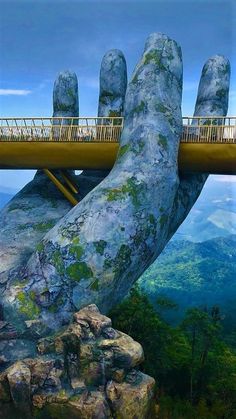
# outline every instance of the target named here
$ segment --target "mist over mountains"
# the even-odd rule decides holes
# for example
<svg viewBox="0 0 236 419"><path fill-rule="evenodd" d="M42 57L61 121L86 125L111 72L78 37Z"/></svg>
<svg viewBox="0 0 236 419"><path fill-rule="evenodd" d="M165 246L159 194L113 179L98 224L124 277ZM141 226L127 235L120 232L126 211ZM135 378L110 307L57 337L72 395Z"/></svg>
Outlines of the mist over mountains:
<svg viewBox="0 0 236 419"><path fill-rule="evenodd" d="M173 238L173 240L186 240L194 242L202 242L217 237L226 237L232 234L236 234L236 185L235 176L211 176L208 180L199 198L190 213Z"/></svg>

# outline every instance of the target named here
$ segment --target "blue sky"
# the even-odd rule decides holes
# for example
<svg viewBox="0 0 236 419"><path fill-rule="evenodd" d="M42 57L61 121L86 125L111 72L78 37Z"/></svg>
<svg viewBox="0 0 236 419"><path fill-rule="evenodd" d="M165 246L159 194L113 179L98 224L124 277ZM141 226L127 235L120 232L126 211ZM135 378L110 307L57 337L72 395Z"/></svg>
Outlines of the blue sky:
<svg viewBox="0 0 236 419"><path fill-rule="evenodd" d="M135 0L124 1L116 0L73 0L6 0L0 0L1 11L0 24L0 116L50 116L52 112L52 92L54 79L59 71L66 69L75 71L79 79L80 116L96 115L97 109L99 69L102 57L109 48L119 48L124 52L127 62L129 76L143 51L145 40L150 33L156 31L165 33L177 40L182 47L184 66L183 115L192 114L197 91L198 82L203 64L212 55L218 53L226 56L231 60L232 71L229 115L236 114L236 55L233 49L235 42L235 0L197 0L193 1L165 0L161 1ZM4 182L13 187L24 183L30 173L21 171L16 174L2 171L0 175L0 186Z"/></svg>

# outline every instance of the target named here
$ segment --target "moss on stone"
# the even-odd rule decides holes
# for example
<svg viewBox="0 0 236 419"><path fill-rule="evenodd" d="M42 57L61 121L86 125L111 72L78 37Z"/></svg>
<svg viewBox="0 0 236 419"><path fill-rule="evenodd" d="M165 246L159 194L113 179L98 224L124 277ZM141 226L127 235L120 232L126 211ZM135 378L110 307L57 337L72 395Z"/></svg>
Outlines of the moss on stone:
<svg viewBox="0 0 236 419"><path fill-rule="evenodd" d="M19 312L24 315L28 318L33 319L37 319L40 313L40 309L38 305L37 305L35 301L36 297L34 291L30 291L27 295L26 291L21 291L17 294L17 298L19 305Z"/></svg>
<svg viewBox="0 0 236 419"><path fill-rule="evenodd" d="M117 188L113 188L113 189L108 190L107 195L107 201L112 201L119 200L119 199L121 195L121 189Z"/></svg>
<svg viewBox="0 0 236 419"><path fill-rule="evenodd" d="M139 105L134 108L133 109L131 112L132 115L136 113L137 114L138 114L145 111L146 107L146 105L144 101L142 100Z"/></svg>
<svg viewBox="0 0 236 419"><path fill-rule="evenodd" d="M162 215L160 218L159 222L162 227L164 226L164 225L168 220L168 216L166 215Z"/></svg>
<svg viewBox="0 0 236 419"><path fill-rule="evenodd" d="M44 244L45 243L41 242L37 244L36 247L36 251L40 253L44 250Z"/></svg>
<svg viewBox="0 0 236 419"><path fill-rule="evenodd" d="M113 263L111 258L109 257L107 257L104 262L104 265L103 263L104 270L109 269L112 267Z"/></svg>
<svg viewBox="0 0 236 419"><path fill-rule="evenodd" d="M57 402L52 402L54 403L46 404L43 408L37 409L39 408L34 408L33 412L34 418L39 419L56 419L73 418L78 417L78 413L76 408L72 406L70 406L61 402L55 403Z"/></svg>
<svg viewBox="0 0 236 419"><path fill-rule="evenodd" d="M78 245L80 242L80 238L77 236L78 237L74 237L72 240L72 242L74 245Z"/></svg>
<svg viewBox="0 0 236 419"><path fill-rule="evenodd" d="M226 89L222 88L216 91L216 96L220 99L224 99L222 98L226 97L227 92Z"/></svg>
<svg viewBox="0 0 236 419"><path fill-rule="evenodd" d="M165 113L169 111L168 110L165 105L161 104L163 103L160 103L156 104L155 108L157 112Z"/></svg>
<svg viewBox="0 0 236 419"><path fill-rule="evenodd" d="M56 105L58 106L56 107L57 111L62 111L67 112L71 110L71 106L70 105L66 105L62 103Z"/></svg>
<svg viewBox="0 0 236 419"><path fill-rule="evenodd" d="M130 145L128 144L121 146L119 149L118 157L122 157L130 148Z"/></svg>
<svg viewBox="0 0 236 419"><path fill-rule="evenodd" d="M135 181L131 178L127 180L127 183L124 188L124 192L129 193L132 199L133 203L133 204L135 207L139 206L140 202L139 201L139 193L141 190L141 189L140 185L137 185Z"/></svg>
<svg viewBox="0 0 236 419"><path fill-rule="evenodd" d="M150 223L154 225L156 225L156 220L153 214L149 214L149 217L148 218Z"/></svg>
<svg viewBox="0 0 236 419"><path fill-rule="evenodd" d="M126 194L128 194L131 196L134 207L138 207L140 203L139 200L139 194L141 191L141 185L136 184L135 180L131 178L129 178L126 183L120 188L116 188L108 190L107 196L107 200L110 201L114 201L124 199Z"/></svg>
<svg viewBox="0 0 236 419"><path fill-rule="evenodd" d="M26 279L14 279L13 283L15 287L16 286L20 287L22 288L27 285L28 281L28 278L24 278Z"/></svg>
<svg viewBox="0 0 236 419"><path fill-rule="evenodd" d="M70 88L67 90L67 95L73 99L75 100L76 99L74 90Z"/></svg>
<svg viewBox="0 0 236 419"><path fill-rule="evenodd" d="M153 62L157 65L159 69L165 69L164 65L162 63L162 54L161 52L156 50L157 49L154 49L149 52L145 54L144 60L144 64L146 65L152 62Z"/></svg>
<svg viewBox="0 0 236 419"><path fill-rule="evenodd" d="M32 226L34 230L36 230L40 232L46 232L50 229L55 225L55 221L53 220L46 222L42 222L35 224Z"/></svg>
<svg viewBox="0 0 236 419"><path fill-rule="evenodd" d="M32 226L31 225L27 223L25 224L20 224L17 226L17 230L19 231L23 231L28 229Z"/></svg>
<svg viewBox="0 0 236 419"><path fill-rule="evenodd" d="M125 244L122 244L113 262L114 270L117 276L118 276L127 269L131 262L131 250L129 246Z"/></svg>
<svg viewBox="0 0 236 419"><path fill-rule="evenodd" d="M63 275L65 272L64 262L61 254L59 250L55 250L52 254L51 259L51 261L53 265L57 271L60 275Z"/></svg>
<svg viewBox="0 0 236 419"><path fill-rule="evenodd" d="M99 289L99 280L96 278L94 282L90 285L90 289L94 291L98 291Z"/></svg>
<svg viewBox="0 0 236 419"><path fill-rule="evenodd" d="M62 296L60 296L48 307L48 311L51 313L55 313L63 306L64 302L64 300Z"/></svg>
<svg viewBox="0 0 236 419"><path fill-rule="evenodd" d="M168 147L168 145L167 137L163 136L165 135L159 134L158 134L158 144L164 148L166 151Z"/></svg>
<svg viewBox="0 0 236 419"><path fill-rule="evenodd" d="M84 262L77 262L70 265L66 268L66 274L72 279L79 282L82 279L87 279L93 277L93 273L90 267Z"/></svg>
<svg viewBox="0 0 236 419"><path fill-rule="evenodd" d="M77 245L71 245L70 249L69 250L69 254L73 256L77 259L80 259L84 252L84 248L80 245L76 244Z"/></svg>
<svg viewBox="0 0 236 419"><path fill-rule="evenodd" d="M23 211L27 211L33 209L34 207L30 205L25 204L27 203L22 204L18 203L13 203L11 204L10 204L8 208L8 212L10 212L18 209Z"/></svg>
<svg viewBox="0 0 236 419"><path fill-rule="evenodd" d="M115 96L114 93L104 90L103 91L101 97L114 97Z"/></svg>
<svg viewBox="0 0 236 419"><path fill-rule="evenodd" d="M107 245L107 242L103 240L99 240L99 241L93 243L97 253L100 253L98 254L103 255L104 253L104 251Z"/></svg>

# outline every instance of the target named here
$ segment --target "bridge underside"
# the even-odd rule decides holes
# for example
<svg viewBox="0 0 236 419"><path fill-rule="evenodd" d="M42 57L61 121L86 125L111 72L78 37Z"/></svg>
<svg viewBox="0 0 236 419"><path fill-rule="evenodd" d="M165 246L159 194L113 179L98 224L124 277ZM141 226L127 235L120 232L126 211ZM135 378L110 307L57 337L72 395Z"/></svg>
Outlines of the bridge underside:
<svg viewBox="0 0 236 419"><path fill-rule="evenodd" d="M110 169L114 165L119 147L119 142L109 142L105 143L97 142L61 142L13 141L0 142L0 169L82 169ZM236 175L236 143L193 143L181 142L179 150L179 168L181 172L188 173L230 174L231 175Z"/></svg>

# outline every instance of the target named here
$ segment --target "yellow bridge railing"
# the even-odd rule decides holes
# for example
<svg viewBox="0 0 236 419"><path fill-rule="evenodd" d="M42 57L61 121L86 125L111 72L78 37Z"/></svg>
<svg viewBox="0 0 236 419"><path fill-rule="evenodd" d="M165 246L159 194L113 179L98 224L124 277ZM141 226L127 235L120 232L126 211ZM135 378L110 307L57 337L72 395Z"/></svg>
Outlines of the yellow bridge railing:
<svg viewBox="0 0 236 419"><path fill-rule="evenodd" d="M27 118L19 118L9 117L7 118L0 118L0 141L36 141L42 142L47 141L74 142L119 142L120 137L123 127L123 117L52 117L45 118L41 117ZM183 130L181 142L196 143L236 143L236 117L183 117Z"/></svg>
<svg viewBox="0 0 236 419"><path fill-rule="evenodd" d="M72 141L85 142L89 141L104 142L118 142L123 128L123 117L88 117L84 118L80 117L59 117L43 118L37 117L35 118L0 118L0 141L60 141L65 142Z"/></svg>
<svg viewBox="0 0 236 419"><path fill-rule="evenodd" d="M236 143L236 117L183 117L183 131L182 135L181 142L196 143Z"/></svg>

